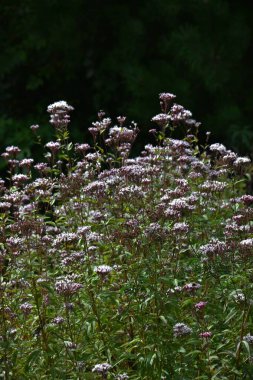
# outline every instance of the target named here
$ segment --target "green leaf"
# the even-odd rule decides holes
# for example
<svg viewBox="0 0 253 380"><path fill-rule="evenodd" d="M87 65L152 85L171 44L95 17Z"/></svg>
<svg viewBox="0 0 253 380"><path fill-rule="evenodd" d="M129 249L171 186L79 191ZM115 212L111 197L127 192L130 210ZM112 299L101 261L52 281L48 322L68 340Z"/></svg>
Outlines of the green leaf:
<svg viewBox="0 0 253 380"><path fill-rule="evenodd" d="M29 367L33 365L33 363L37 361L41 354L41 350L37 349L37 350L32 351L28 356L25 367L28 369Z"/></svg>
<svg viewBox="0 0 253 380"><path fill-rule="evenodd" d="M248 342L244 340L241 341L242 345L244 345L245 348L248 354L249 359L251 356L250 347Z"/></svg>
<svg viewBox="0 0 253 380"><path fill-rule="evenodd" d="M163 316L161 316L159 317L164 324L167 325L168 322L167 321L165 317Z"/></svg>

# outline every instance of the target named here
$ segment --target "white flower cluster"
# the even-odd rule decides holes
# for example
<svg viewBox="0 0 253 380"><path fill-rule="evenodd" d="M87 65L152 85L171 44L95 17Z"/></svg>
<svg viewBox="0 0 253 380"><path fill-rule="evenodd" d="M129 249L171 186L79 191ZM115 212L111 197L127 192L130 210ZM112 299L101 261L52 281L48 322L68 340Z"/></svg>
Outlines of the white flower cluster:
<svg viewBox="0 0 253 380"><path fill-rule="evenodd" d="M94 272L98 274L105 275L110 273L113 269L111 266L105 265L99 265L101 266L97 266L94 268Z"/></svg>
<svg viewBox="0 0 253 380"><path fill-rule="evenodd" d="M243 340L250 344L253 344L253 336L248 333L247 335L243 337Z"/></svg>
<svg viewBox="0 0 253 380"><path fill-rule="evenodd" d="M221 154L225 154L227 152L226 148L223 144L217 143L213 143L215 144L211 144L209 148L211 150L209 151L217 152Z"/></svg>
<svg viewBox="0 0 253 380"><path fill-rule="evenodd" d="M82 284L70 281L69 279L64 279L66 280L62 280L56 281L55 286L56 292L61 295L72 295L76 293L83 287Z"/></svg>
<svg viewBox="0 0 253 380"><path fill-rule="evenodd" d="M179 337L187 335L192 333L192 329L185 324L183 323L178 323L174 325L173 329L173 333L175 337Z"/></svg>
<svg viewBox="0 0 253 380"><path fill-rule="evenodd" d="M189 230L189 225L187 223L183 222L178 222L180 223L175 223L172 229L174 232L181 233L187 233Z"/></svg>
<svg viewBox="0 0 253 380"><path fill-rule="evenodd" d="M253 238L250 238L243 240L239 243L240 247L247 249L252 249L253 247Z"/></svg>
<svg viewBox="0 0 253 380"><path fill-rule="evenodd" d="M210 241L210 243L200 246L199 250L200 250L201 253L208 255L216 254L220 254L226 252L228 248L226 243L222 241L216 240L218 239L214 239Z"/></svg>
<svg viewBox="0 0 253 380"><path fill-rule="evenodd" d="M188 110L186 110L183 106L176 104L174 104L171 108L170 112L171 112L170 118L172 122L179 122L186 121L192 117L192 113Z"/></svg>
<svg viewBox="0 0 253 380"><path fill-rule="evenodd" d="M72 106L68 105L66 101L58 101L48 106L47 111L51 114L50 119L50 123L54 125L57 128L66 127L69 123L70 121L70 117L68 113L74 109Z"/></svg>
<svg viewBox="0 0 253 380"><path fill-rule="evenodd" d="M54 102L54 103L49 105L47 109L48 112L50 113L54 113L60 110L68 112L73 110L75 109L71 106L65 101L61 100L61 101Z"/></svg>
<svg viewBox="0 0 253 380"><path fill-rule="evenodd" d="M116 378L118 380L128 380L129 378L129 376L125 373L121 374L118 374Z"/></svg>
<svg viewBox="0 0 253 380"><path fill-rule="evenodd" d="M238 157L234 162L234 166L239 167L243 165L245 165L251 163L251 160L247 157Z"/></svg>
<svg viewBox="0 0 253 380"><path fill-rule="evenodd" d="M97 364L92 368L92 372L95 372L103 374L107 374L107 372L113 367L110 364L106 363L100 363L102 364Z"/></svg>
<svg viewBox="0 0 253 380"><path fill-rule="evenodd" d="M162 113L161 113L157 115L152 118L151 121L155 122L159 125L164 125L168 123L170 119L170 116L166 114Z"/></svg>

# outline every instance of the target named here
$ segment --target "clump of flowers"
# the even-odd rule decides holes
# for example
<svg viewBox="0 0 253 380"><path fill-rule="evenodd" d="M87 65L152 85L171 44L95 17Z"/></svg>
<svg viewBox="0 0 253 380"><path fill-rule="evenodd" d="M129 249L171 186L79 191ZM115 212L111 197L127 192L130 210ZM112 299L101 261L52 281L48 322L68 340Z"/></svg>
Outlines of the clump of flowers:
<svg viewBox="0 0 253 380"><path fill-rule="evenodd" d="M114 121L101 110L89 129L93 143L71 143L69 125L73 107L63 100L49 105L50 122L55 128L55 138L48 142L41 140L37 124L31 127L32 132L45 148L45 156L38 162L24 154L19 147L9 145L1 155L7 166L8 176L0 181L0 375L7 379L33 378L126 380L218 378L224 379L251 378L250 370L253 340L249 332L253 329L252 291L253 287L253 196L246 193L246 180L253 173L250 158L239 156L220 143L208 144L208 138L202 145L198 139L199 123L192 118L191 112L175 102L175 94L164 92L159 95L161 110L152 119L151 141L139 156L132 157L132 148L140 130L135 122L129 123L125 116L118 116ZM174 131L179 129L184 138L180 139L173 138Z"/></svg>
<svg viewBox="0 0 253 380"><path fill-rule="evenodd" d="M207 339L211 338L212 334L210 331L206 331L201 333L198 335L202 338Z"/></svg>
<svg viewBox="0 0 253 380"><path fill-rule="evenodd" d="M108 371L113 367L108 363L103 363L101 364L97 364L92 368L92 372L94 372L98 373L102 375L102 379L107 379L107 377Z"/></svg>
<svg viewBox="0 0 253 380"><path fill-rule="evenodd" d="M101 275L105 275L109 274L112 270L113 268L107 265L101 265L99 266L98 266L94 268L94 272L99 274Z"/></svg>
<svg viewBox="0 0 253 380"><path fill-rule="evenodd" d="M69 112L73 111L74 109L73 107L69 105L66 101L58 101L48 106L47 110L50 114L50 123L56 127L57 128L65 127L66 126L70 123L70 119Z"/></svg>
<svg viewBox="0 0 253 380"><path fill-rule="evenodd" d="M173 333L175 337L181 337L192 333L192 329L190 327L183 323L177 323L173 328Z"/></svg>
<svg viewBox="0 0 253 380"><path fill-rule="evenodd" d="M202 301L199 302L194 305L196 310L200 310L204 309L207 303L208 302Z"/></svg>

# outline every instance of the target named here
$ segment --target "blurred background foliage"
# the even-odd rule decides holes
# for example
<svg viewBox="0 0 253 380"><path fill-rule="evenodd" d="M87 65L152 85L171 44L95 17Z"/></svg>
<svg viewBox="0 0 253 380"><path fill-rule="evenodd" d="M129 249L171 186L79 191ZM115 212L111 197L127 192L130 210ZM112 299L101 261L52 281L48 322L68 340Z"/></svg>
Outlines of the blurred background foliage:
<svg viewBox="0 0 253 380"><path fill-rule="evenodd" d="M17 145L24 148L24 156L36 152L29 128L30 124L40 124L41 133L47 142L53 134L46 111L47 105L58 100L66 100L76 108L72 116L71 133L74 139L82 142L88 139L87 129L96 118L97 110L104 109L108 116L128 115L130 121L136 119L141 129L143 139L151 125L150 118L159 112L158 93L165 91L177 94L177 102L192 111L194 118L202 122L202 129L212 131L212 142L221 142L241 153L252 154L253 138L252 107L253 101L253 27L252 23L253 1L213 0L122 0L74 0L70 1L60 0L0 0L0 148L2 152L6 145Z"/></svg>

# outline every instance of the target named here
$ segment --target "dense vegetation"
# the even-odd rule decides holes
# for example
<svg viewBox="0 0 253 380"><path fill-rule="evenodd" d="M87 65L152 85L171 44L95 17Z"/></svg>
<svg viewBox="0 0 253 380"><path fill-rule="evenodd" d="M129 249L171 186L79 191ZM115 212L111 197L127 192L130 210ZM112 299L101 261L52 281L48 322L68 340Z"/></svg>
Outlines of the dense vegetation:
<svg viewBox="0 0 253 380"><path fill-rule="evenodd" d="M154 114L157 110L152 96L169 88L179 96L180 102L193 111L197 118L202 121L206 129L212 131L217 140L246 154L251 153L253 140L252 117L253 89L252 69L253 63L252 47L253 39L252 19L253 1L209 0L160 0L140 1L96 0L92 1L82 0L65 1L53 0L34 1L30 0L1 0L0 11L1 36L0 41L0 141L2 150L8 145L22 143L25 153L30 154L32 147L27 127L35 120L43 127L43 135L51 136L43 111L54 99L63 98L69 100L77 110L73 119L72 134L76 141L86 140L88 126L84 120L91 122L96 111L103 108L112 115L115 109L120 113L126 112L132 120L137 120L148 131L150 122L148 114ZM145 140L145 132L140 136Z"/></svg>
<svg viewBox="0 0 253 380"><path fill-rule="evenodd" d="M160 96L161 113L151 119L158 126L149 132L156 138L156 145L147 145L141 155L135 158L129 158L130 151L138 133L138 126L120 115L115 123L101 111L89 130L94 144L72 144L69 140L70 113L74 109L63 100L47 107L56 138L46 144L45 162L34 163L33 158L20 158L20 149L16 146L8 146L2 156L7 162L9 171L8 178L1 180L0 225L1 232L0 253L0 372L3 379L100 379L137 380L248 379L252 377L253 313L252 306L253 196L244 194L246 174L250 175L252 167L248 157L241 157L217 143L208 145L208 132L205 146L200 146L197 138L200 125L192 117L191 112L174 102L175 95L163 92ZM183 139L173 139L173 132L178 129L186 133ZM39 126L33 125L31 131L39 141Z"/></svg>

